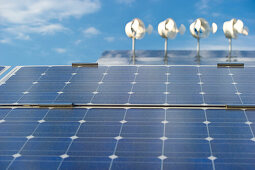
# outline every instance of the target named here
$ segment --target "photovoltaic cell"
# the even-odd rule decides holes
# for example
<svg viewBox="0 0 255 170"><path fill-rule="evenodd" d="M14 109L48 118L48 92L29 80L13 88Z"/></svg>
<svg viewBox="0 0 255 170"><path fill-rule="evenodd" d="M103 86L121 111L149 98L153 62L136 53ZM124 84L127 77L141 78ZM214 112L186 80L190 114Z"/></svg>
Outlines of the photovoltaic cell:
<svg viewBox="0 0 255 170"><path fill-rule="evenodd" d="M71 169L75 168L98 169L162 169L175 168L188 169L237 169L241 168L250 169L254 168L255 156L255 144L253 140L254 136L254 111L234 110L235 111L219 110L187 109L84 109L0 109L1 120L0 127L0 145L1 169L40 169L44 168L53 169Z"/></svg>
<svg viewBox="0 0 255 170"><path fill-rule="evenodd" d="M0 109L0 169L81 169L141 169L225 169L254 169L255 147L254 127L255 115L254 111L248 110L174 109L106 109L99 108L87 109L29 109L13 108L11 109ZM47 66L43 67L22 67L5 82L0 84L0 103L69 103L108 104L163 104L206 104L254 104L254 94L253 67L237 68L218 68L213 66L101 66L94 68L63 66Z"/></svg>
<svg viewBox="0 0 255 170"><path fill-rule="evenodd" d="M6 67L0 66L0 75L1 73L5 68Z"/></svg>
<svg viewBox="0 0 255 170"><path fill-rule="evenodd" d="M71 102L103 104L123 104L127 103L138 104L222 104L254 104L253 92L254 92L253 79L247 77L252 77L250 73L255 69L251 68L240 69L232 68L218 68L211 66L201 66L199 67L193 66L100 66L97 68L75 68L68 66L55 66L53 67L22 67L2 85L0 86L0 90L3 94L0 98L1 103L52 103ZM16 83L18 80L19 84Z"/></svg>

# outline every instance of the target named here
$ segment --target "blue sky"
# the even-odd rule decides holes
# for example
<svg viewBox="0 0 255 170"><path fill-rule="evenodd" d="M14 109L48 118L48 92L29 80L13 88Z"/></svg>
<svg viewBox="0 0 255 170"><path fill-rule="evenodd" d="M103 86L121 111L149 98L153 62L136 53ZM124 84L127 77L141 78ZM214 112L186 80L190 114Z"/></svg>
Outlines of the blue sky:
<svg viewBox="0 0 255 170"><path fill-rule="evenodd" d="M145 36L142 40L137 40L136 49L163 49L163 39L157 34L157 27L158 23L170 17L176 21L177 25L184 24L187 30L183 36L178 35L175 40L169 40L168 49L196 49L196 40L189 34L189 26L192 21L199 17L206 18L210 23L215 22L218 26L218 32L201 41L201 50L223 50L227 48L228 42L223 33L222 28L223 22L230 19L235 18L241 19L249 29L249 34L247 37L241 36L236 40L233 41L233 50L255 50L255 0L151 0L57 0L0 0L0 65L46 65L48 64L61 65L71 64L73 62L95 62L104 50L126 50L131 48L131 40L125 35L124 28L126 23L136 17L144 21L145 25L151 24L154 28L153 34Z"/></svg>

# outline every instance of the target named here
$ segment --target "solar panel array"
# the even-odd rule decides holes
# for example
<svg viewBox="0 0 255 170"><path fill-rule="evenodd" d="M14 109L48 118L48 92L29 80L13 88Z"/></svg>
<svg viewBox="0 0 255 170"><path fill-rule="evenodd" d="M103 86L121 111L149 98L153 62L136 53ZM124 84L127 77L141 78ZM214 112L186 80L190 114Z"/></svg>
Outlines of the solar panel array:
<svg viewBox="0 0 255 170"><path fill-rule="evenodd" d="M254 169L255 163L255 143L254 132L255 112L238 110L232 111L221 110L185 109L74 109L0 109L0 115L1 119L0 128L0 165L1 169L245 169L250 170Z"/></svg>
<svg viewBox="0 0 255 170"><path fill-rule="evenodd" d="M0 66L0 75L5 71L3 70L7 67L4 66Z"/></svg>
<svg viewBox="0 0 255 170"><path fill-rule="evenodd" d="M203 106L215 104L236 104L241 105L254 104L255 82L254 75L255 67L235 68L218 68L214 66L109 66L89 67L53 66L36 67L16 67L17 71L12 73L0 87L0 103L78 103L91 104L91 108L56 109L16 108L17 107L0 109L0 169L210 169L214 170L229 169L255 169L255 111L249 110L177 109L140 109L136 108L124 109L130 104L197 104ZM123 104L122 108L93 108L93 104Z"/></svg>
<svg viewBox="0 0 255 170"><path fill-rule="evenodd" d="M199 104L203 105L210 104L255 104L254 96L255 90L255 79L254 75L255 67L249 67L241 69L237 68L219 68L211 66L169 66L103 66L96 68L90 68L80 67L74 68L70 66L57 66L55 67L22 67L9 78L4 84L0 86L0 103L78 103L101 104Z"/></svg>

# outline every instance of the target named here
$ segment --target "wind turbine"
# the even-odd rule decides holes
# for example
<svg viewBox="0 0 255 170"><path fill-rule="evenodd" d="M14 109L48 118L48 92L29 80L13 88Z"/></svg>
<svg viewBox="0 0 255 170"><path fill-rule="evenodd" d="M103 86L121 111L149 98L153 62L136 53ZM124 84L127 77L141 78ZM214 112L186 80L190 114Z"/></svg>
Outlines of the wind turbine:
<svg viewBox="0 0 255 170"><path fill-rule="evenodd" d="M244 25L242 21L238 19L239 20L235 19L232 19L229 21L224 22L223 26L223 30L225 35L225 37L229 39L229 57L231 57L232 47L232 41L233 37L235 40L238 36L238 34L242 34L246 36L248 35L248 28L246 27L244 27Z"/></svg>
<svg viewBox="0 0 255 170"><path fill-rule="evenodd" d="M126 35L131 38L132 38L132 54L133 64L135 64L135 39L142 39L144 36L146 32L151 33L153 29L151 25L150 24L146 30L144 23L143 22L143 21L138 18L136 18L126 24L125 29Z"/></svg>
<svg viewBox="0 0 255 170"><path fill-rule="evenodd" d="M210 32L214 33L212 34L216 33L217 29L217 25L216 23L212 23L212 24L211 28L209 24L205 19L201 18L199 18L195 20L190 26L190 32L193 37L197 39L197 56L199 56L200 50L200 40L201 38L205 38L209 36Z"/></svg>
<svg viewBox="0 0 255 170"><path fill-rule="evenodd" d="M167 54L168 38L173 39L177 36L176 35L180 32L181 35L184 34L186 29L184 25L182 23L179 28L180 29L178 29L176 24L174 20L171 18L169 18L163 21L158 24L158 32L161 37L165 39L165 45L164 60L166 64L167 62L167 58L168 60Z"/></svg>

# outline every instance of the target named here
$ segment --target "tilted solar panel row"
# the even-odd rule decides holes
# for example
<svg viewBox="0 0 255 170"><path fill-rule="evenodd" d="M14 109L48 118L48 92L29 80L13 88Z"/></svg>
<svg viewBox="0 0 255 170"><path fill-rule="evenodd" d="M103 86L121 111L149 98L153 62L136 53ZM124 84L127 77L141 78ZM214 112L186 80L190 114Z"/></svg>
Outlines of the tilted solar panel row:
<svg viewBox="0 0 255 170"><path fill-rule="evenodd" d="M0 109L0 169L103 169L215 169L237 169L241 168L249 170L254 169L255 163L255 139L254 135L255 127L255 111L234 110L236 111L193 109L16 109L12 109Z"/></svg>
<svg viewBox="0 0 255 170"><path fill-rule="evenodd" d="M254 75L255 67L235 68L219 68L212 66L169 66L100 66L96 68L77 67L65 66L56 66L46 67L22 67L3 84L0 87L1 96L0 97L0 103L78 103L101 104L199 104L203 105L210 104L255 104L255 79Z"/></svg>
<svg viewBox="0 0 255 170"><path fill-rule="evenodd" d="M1 75L7 70L11 67L9 66L0 66L0 75Z"/></svg>

